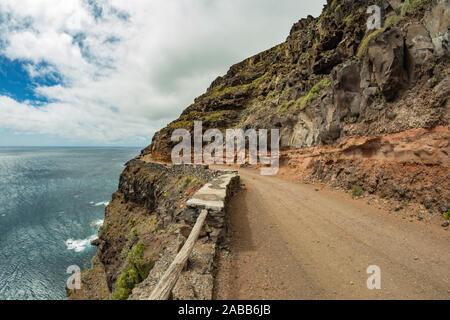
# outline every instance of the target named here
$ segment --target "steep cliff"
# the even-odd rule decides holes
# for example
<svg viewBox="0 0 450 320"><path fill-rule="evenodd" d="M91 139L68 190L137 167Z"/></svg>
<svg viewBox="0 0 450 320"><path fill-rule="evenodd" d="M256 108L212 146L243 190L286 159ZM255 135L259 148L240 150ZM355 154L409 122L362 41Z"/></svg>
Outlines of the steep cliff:
<svg viewBox="0 0 450 320"><path fill-rule="evenodd" d="M450 62L449 58L450 34L450 6L448 0L380 0L376 1L360 0L329 0L319 18L309 16L295 24L285 42L233 66L225 76L217 78L203 95L199 96L178 118L156 134L150 146L143 150L142 156L168 161L174 144L170 139L173 130L178 128L193 129L194 120L203 120L203 128L218 128L223 131L230 128L257 129L279 128L281 133L281 147L285 150L283 164L300 170L300 175L341 184L345 189L357 184L370 192L425 203L430 210L443 211L450 204L449 183L449 127ZM368 7L375 4L381 8L381 29L367 30ZM307 159L316 161L316 170L302 170L306 165L298 159L298 149L318 147ZM425 128L418 135L427 135L430 139L414 139L416 143L409 141L412 131ZM320 147L326 153L330 146L335 146L333 157L322 157ZM351 145L355 138L369 138L365 144ZM396 145L380 144L379 140L388 141L391 134ZM390 175L383 172L382 165L392 167ZM405 164L409 164L421 178L409 171ZM347 144L346 148L338 152L340 144ZM417 190L411 192L411 184L417 185ZM356 155L352 161L348 154L352 152ZM320 173L329 169L328 176ZM361 165L363 169L354 171ZM392 188L393 183L400 187Z"/></svg>
<svg viewBox="0 0 450 320"><path fill-rule="evenodd" d="M351 136L368 136L405 131L410 129L448 126L449 120L448 106L449 74L448 44L449 1L413 0L370 1L366 0L348 1L329 1L319 18L308 17L295 24L285 42L231 67L226 75L215 80L204 94L197 98L193 104L184 110L181 116L155 135L151 144L142 154L151 154L155 158L169 159L173 144L169 139L174 128L192 129L194 120L202 120L205 127L221 128L280 128L282 132L281 145L287 148L329 144ZM382 29L366 31L367 7L376 3L382 10Z"/></svg>

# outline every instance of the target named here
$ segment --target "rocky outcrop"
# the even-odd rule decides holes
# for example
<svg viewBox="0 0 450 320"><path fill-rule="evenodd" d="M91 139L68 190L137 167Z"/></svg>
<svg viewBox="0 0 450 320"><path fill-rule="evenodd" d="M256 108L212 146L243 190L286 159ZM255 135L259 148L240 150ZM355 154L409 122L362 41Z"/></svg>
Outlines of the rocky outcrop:
<svg viewBox="0 0 450 320"><path fill-rule="evenodd" d="M405 89L405 84L409 82L408 73L405 67L406 63L405 46L405 40L399 28L393 28L380 33L374 37L369 43L363 66L364 72L362 76L363 87L372 87L380 90L381 98L388 102L393 100L397 97L397 92Z"/></svg>

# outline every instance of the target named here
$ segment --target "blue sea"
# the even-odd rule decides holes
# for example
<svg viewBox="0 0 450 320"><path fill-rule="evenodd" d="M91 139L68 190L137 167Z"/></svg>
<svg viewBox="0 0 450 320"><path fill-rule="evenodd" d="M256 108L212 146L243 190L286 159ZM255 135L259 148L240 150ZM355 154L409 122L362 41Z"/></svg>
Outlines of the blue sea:
<svg viewBox="0 0 450 320"><path fill-rule="evenodd" d="M124 168L124 164L139 154L140 150L136 148L0 148L0 300L11 299L65 299L65 284L70 275L66 273L68 266L76 265L83 269L89 268L91 260L97 249L90 245L90 240L95 238L103 221L105 208L111 198L112 193L116 191L120 174Z"/></svg>

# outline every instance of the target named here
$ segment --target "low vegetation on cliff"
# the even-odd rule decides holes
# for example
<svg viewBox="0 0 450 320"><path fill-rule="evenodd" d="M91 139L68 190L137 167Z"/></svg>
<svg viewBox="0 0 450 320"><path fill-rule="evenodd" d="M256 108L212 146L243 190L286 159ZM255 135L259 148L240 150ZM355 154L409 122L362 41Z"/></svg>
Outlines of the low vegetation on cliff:
<svg viewBox="0 0 450 320"><path fill-rule="evenodd" d="M144 253L146 246L142 242L138 242L134 247L130 249L126 246L122 249L121 257L124 257L124 261L125 266L121 272L114 286L114 291L111 298L115 300L124 300L128 298L133 288L139 283L146 279L150 270L153 266L155 261L151 259L144 260Z"/></svg>

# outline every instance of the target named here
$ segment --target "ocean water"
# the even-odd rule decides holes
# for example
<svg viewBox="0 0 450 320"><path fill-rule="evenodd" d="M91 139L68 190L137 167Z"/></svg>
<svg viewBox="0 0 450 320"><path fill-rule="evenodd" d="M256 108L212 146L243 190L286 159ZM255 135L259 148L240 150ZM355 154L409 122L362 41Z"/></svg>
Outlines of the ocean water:
<svg viewBox="0 0 450 320"><path fill-rule="evenodd" d="M65 299L65 284L70 275L66 273L68 266L76 265L83 269L88 268L96 249L90 245L90 240L96 237L103 220L105 207L111 198L111 194L116 191L120 175L126 162L139 154L139 149L135 148L0 148L0 300L11 299Z"/></svg>

